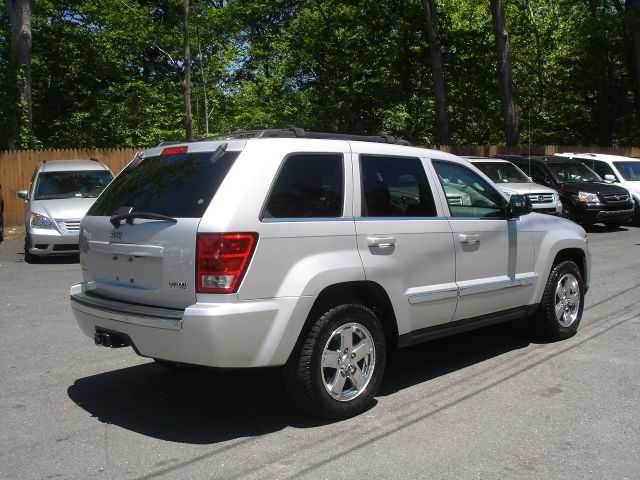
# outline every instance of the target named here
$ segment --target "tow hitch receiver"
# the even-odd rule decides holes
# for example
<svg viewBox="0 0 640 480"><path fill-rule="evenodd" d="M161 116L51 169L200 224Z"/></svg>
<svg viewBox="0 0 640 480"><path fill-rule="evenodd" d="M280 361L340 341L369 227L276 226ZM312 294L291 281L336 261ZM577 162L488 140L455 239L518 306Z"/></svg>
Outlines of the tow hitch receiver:
<svg viewBox="0 0 640 480"><path fill-rule="evenodd" d="M113 332L109 332L101 330L96 330L94 337L94 341L97 346L102 346L110 348L119 348L129 346L129 342L127 338L123 336Z"/></svg>

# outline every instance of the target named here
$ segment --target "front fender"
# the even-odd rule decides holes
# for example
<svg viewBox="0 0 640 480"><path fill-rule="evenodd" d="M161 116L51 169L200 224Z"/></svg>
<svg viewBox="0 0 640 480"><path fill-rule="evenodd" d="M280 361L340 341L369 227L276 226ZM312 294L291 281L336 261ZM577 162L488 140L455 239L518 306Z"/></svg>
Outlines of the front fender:
<svg viewBox="0 0 640 480"><path fill-rule="evenodd" d="M584 267L584 277L585 285L588 286L590 275L590 257L586 233L582 227L575 223L565 219L549 217L549 220L553 220L554 225L548 225L544 228L534 231L534 243L536 251L536 256L534 268L539 277L531 301L533 305L541 302L547 280L559 254L565 252L569 254L580 253L584 258L584 263L578 267Z"/></svg>

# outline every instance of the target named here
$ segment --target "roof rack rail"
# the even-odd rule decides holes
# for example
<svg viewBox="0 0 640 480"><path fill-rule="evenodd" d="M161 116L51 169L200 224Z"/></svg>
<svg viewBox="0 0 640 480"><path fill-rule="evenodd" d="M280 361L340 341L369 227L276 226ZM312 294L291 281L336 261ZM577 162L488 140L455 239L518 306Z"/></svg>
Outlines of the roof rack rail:
<svg viewBox="0 0 640 480"><path fill-rule="evenodd" d="M397 139L392 136L383 134L371 135L359 135L306 131L302 128L294 126L286 126L288 127L277 129L259 129L243 130L204 137L196 137L191 142L195 142L217 140L247 139L272 138L293 138L324 139L345 140L403 145L409 146L412 144L405 140ZM183 142L162 142L158 146L165 146Z"/></svg>

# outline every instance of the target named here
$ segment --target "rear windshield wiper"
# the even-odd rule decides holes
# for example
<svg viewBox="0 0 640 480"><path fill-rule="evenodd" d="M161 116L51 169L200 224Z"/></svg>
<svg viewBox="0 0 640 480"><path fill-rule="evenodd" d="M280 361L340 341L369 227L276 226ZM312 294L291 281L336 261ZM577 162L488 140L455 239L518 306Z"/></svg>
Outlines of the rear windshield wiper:
<svg viewBox="0 0 640 480"><path fill-rule="evenodd" d="M124 219L128 224L133 224L135 218L155 220L160 220L164 221L177 222L176 218L171 217L159 214L147 212L130 212L128 213L123 213L114 215L110 217L110 222L115 226L113 227L118 228Z"/></svg>

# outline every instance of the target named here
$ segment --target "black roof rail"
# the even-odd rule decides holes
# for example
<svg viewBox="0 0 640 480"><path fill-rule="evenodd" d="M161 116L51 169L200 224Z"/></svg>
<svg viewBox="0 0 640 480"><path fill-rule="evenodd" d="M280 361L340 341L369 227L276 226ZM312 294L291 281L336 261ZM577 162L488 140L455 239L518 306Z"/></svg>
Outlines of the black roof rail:
<svg viewBox="0 0 640 480"><path fill-rule="evenodd" d="M223 134L219 134L205 137L196 137L191 142L195 142L217 140L247 139L272 138L295 138L324 139L345 140L403 145L409 146L412 144L407 141L396 138L392 136L383 134L371 135L361 135L320 132L306 131L302 128L294 126L288 126L284 128L274 129L260 129L242 130ZM171 145L179 143L189 143L187 142L162 142L157 146L162 146Z"/></svg>

